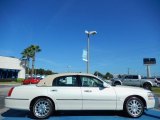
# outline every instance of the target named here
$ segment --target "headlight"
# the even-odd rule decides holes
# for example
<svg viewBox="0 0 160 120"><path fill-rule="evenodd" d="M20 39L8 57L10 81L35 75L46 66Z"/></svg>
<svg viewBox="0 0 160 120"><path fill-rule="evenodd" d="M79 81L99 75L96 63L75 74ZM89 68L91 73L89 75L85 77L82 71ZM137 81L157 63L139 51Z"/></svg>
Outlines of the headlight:
<svg viewBox="0 0 160 120"><path fill-rule="evenodd" d="M148 92L147 95L149 100L152 99L154 99L154 94L152 92Z"/></svg>

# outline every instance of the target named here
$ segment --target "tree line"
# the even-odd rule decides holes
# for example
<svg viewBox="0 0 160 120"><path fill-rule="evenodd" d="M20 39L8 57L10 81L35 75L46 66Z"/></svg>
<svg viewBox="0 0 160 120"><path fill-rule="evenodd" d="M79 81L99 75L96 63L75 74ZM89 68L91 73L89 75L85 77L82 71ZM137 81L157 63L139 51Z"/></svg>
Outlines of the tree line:
<svg viewBox="0 0 160 120"><path fill-rule="evenodd" d="M34 69L34 73L37 75L47 75L56 74L56 73L50 70L46 70L42 68L38 68L40 69ZM29 74L33 73L32 72L31 68L30 70L29 68Z"/></svg>
<svg viewBox="0 0 160 120"><path fill-rule="evenodd" d="M94 75L99 77L103 79L108 79L108 80L114 77L113 76L112 74L108 72L105 74L99 73L101 72L96 71L94 74Z"/></svg>

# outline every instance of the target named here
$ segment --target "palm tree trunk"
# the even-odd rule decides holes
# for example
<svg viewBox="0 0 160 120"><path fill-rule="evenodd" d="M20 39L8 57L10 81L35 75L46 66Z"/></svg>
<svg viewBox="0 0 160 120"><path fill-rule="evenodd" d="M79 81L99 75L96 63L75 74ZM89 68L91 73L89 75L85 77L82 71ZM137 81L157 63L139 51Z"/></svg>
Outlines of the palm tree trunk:
<svg viewBox="0 0 160 120"><path fill-rule="evenodd" d="M27 59L24 60L25 64L24 66L25 70L25 77L26 79L27 69ZM22 61L21 60L21 62L22 62Z"/></svg>
<svg viewBox="0 0 160 120"><path fill-rule="evenodd" d="M30 73L29 74L30 69L29 66L30 68L29 62L30 64L30 59L28 57L27 62L27 71L28 77Z"/></svg>
<svg viewBox="0 0 160 120"><path fill-rule="evenodd" d="M32 59L32 78L33 76L34 72L34 68L35 58L35 54Z"/></svg>

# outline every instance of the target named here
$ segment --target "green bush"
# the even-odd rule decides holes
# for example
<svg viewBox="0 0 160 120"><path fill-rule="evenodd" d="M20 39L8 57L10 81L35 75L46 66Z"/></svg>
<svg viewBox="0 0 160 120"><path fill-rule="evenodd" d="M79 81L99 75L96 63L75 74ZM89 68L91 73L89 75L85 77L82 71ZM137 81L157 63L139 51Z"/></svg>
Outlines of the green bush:
<svg viewBox="0 0 160 120"><path fill-rule="evenodd" d="M0 82L16 82L20 83L25 79L23 78L3 78L5 79L0 79Z"/></svg>
<svg viewBox="0 0 160 120"><path fill-rule="evenodd" d="M160 87L152 87L152 92L156 94L160 94Z"/></svg>
<svg viewBox="0 0 160 120"><path fill-rule="evenodd" d="M1 77L0 82L14 82L15 81L16 83L17 79L13 78L2 78Z"/></svg>
<svg viewBox="0 0 160 120"><path fill-rule="evenodd" d="M15 81L21 83L24 79L25 78L17 78L17 81Z"/></svg>

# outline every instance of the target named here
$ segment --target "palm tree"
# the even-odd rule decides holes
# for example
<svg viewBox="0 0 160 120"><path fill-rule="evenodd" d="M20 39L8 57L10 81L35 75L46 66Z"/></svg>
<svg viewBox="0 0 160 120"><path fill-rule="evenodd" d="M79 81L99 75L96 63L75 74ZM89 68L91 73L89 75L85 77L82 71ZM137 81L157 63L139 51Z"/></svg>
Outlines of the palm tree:
<svg viewBox="0 0 160 120"><path fill-rule="evenodd" d="M32 77L34 73L34 71L35 59L36 53L41 51L40 47L37 45L31 45L29 48L30 52L30 56L32 59Z"/></svg>
<svg viewBox="0 0 160 120"><path fill-rule="evenodd" d="M28 65L25 65L25 68L27 66L28 70L27 71L28 75L29 73L29 67L30 57L32 60L32 69L31 76L33 76L34 72L34 71L35 57L36 53L41 51L40 47L36 45L32 45L30 46L25 49L24 50L21 54L22 54L22 59L26 59L27 63L26 64Z"/></svg>
<svg viewBox="0 0 160 120"><path fill-rule="evenodd" d="M22 59L25 59L26 60L25 65L25 69L27 66L27 72L25 73L29 74L29 69L30 55L30 49L27 48L25 49L24 50L21 54L22 54Z"/></svg>

